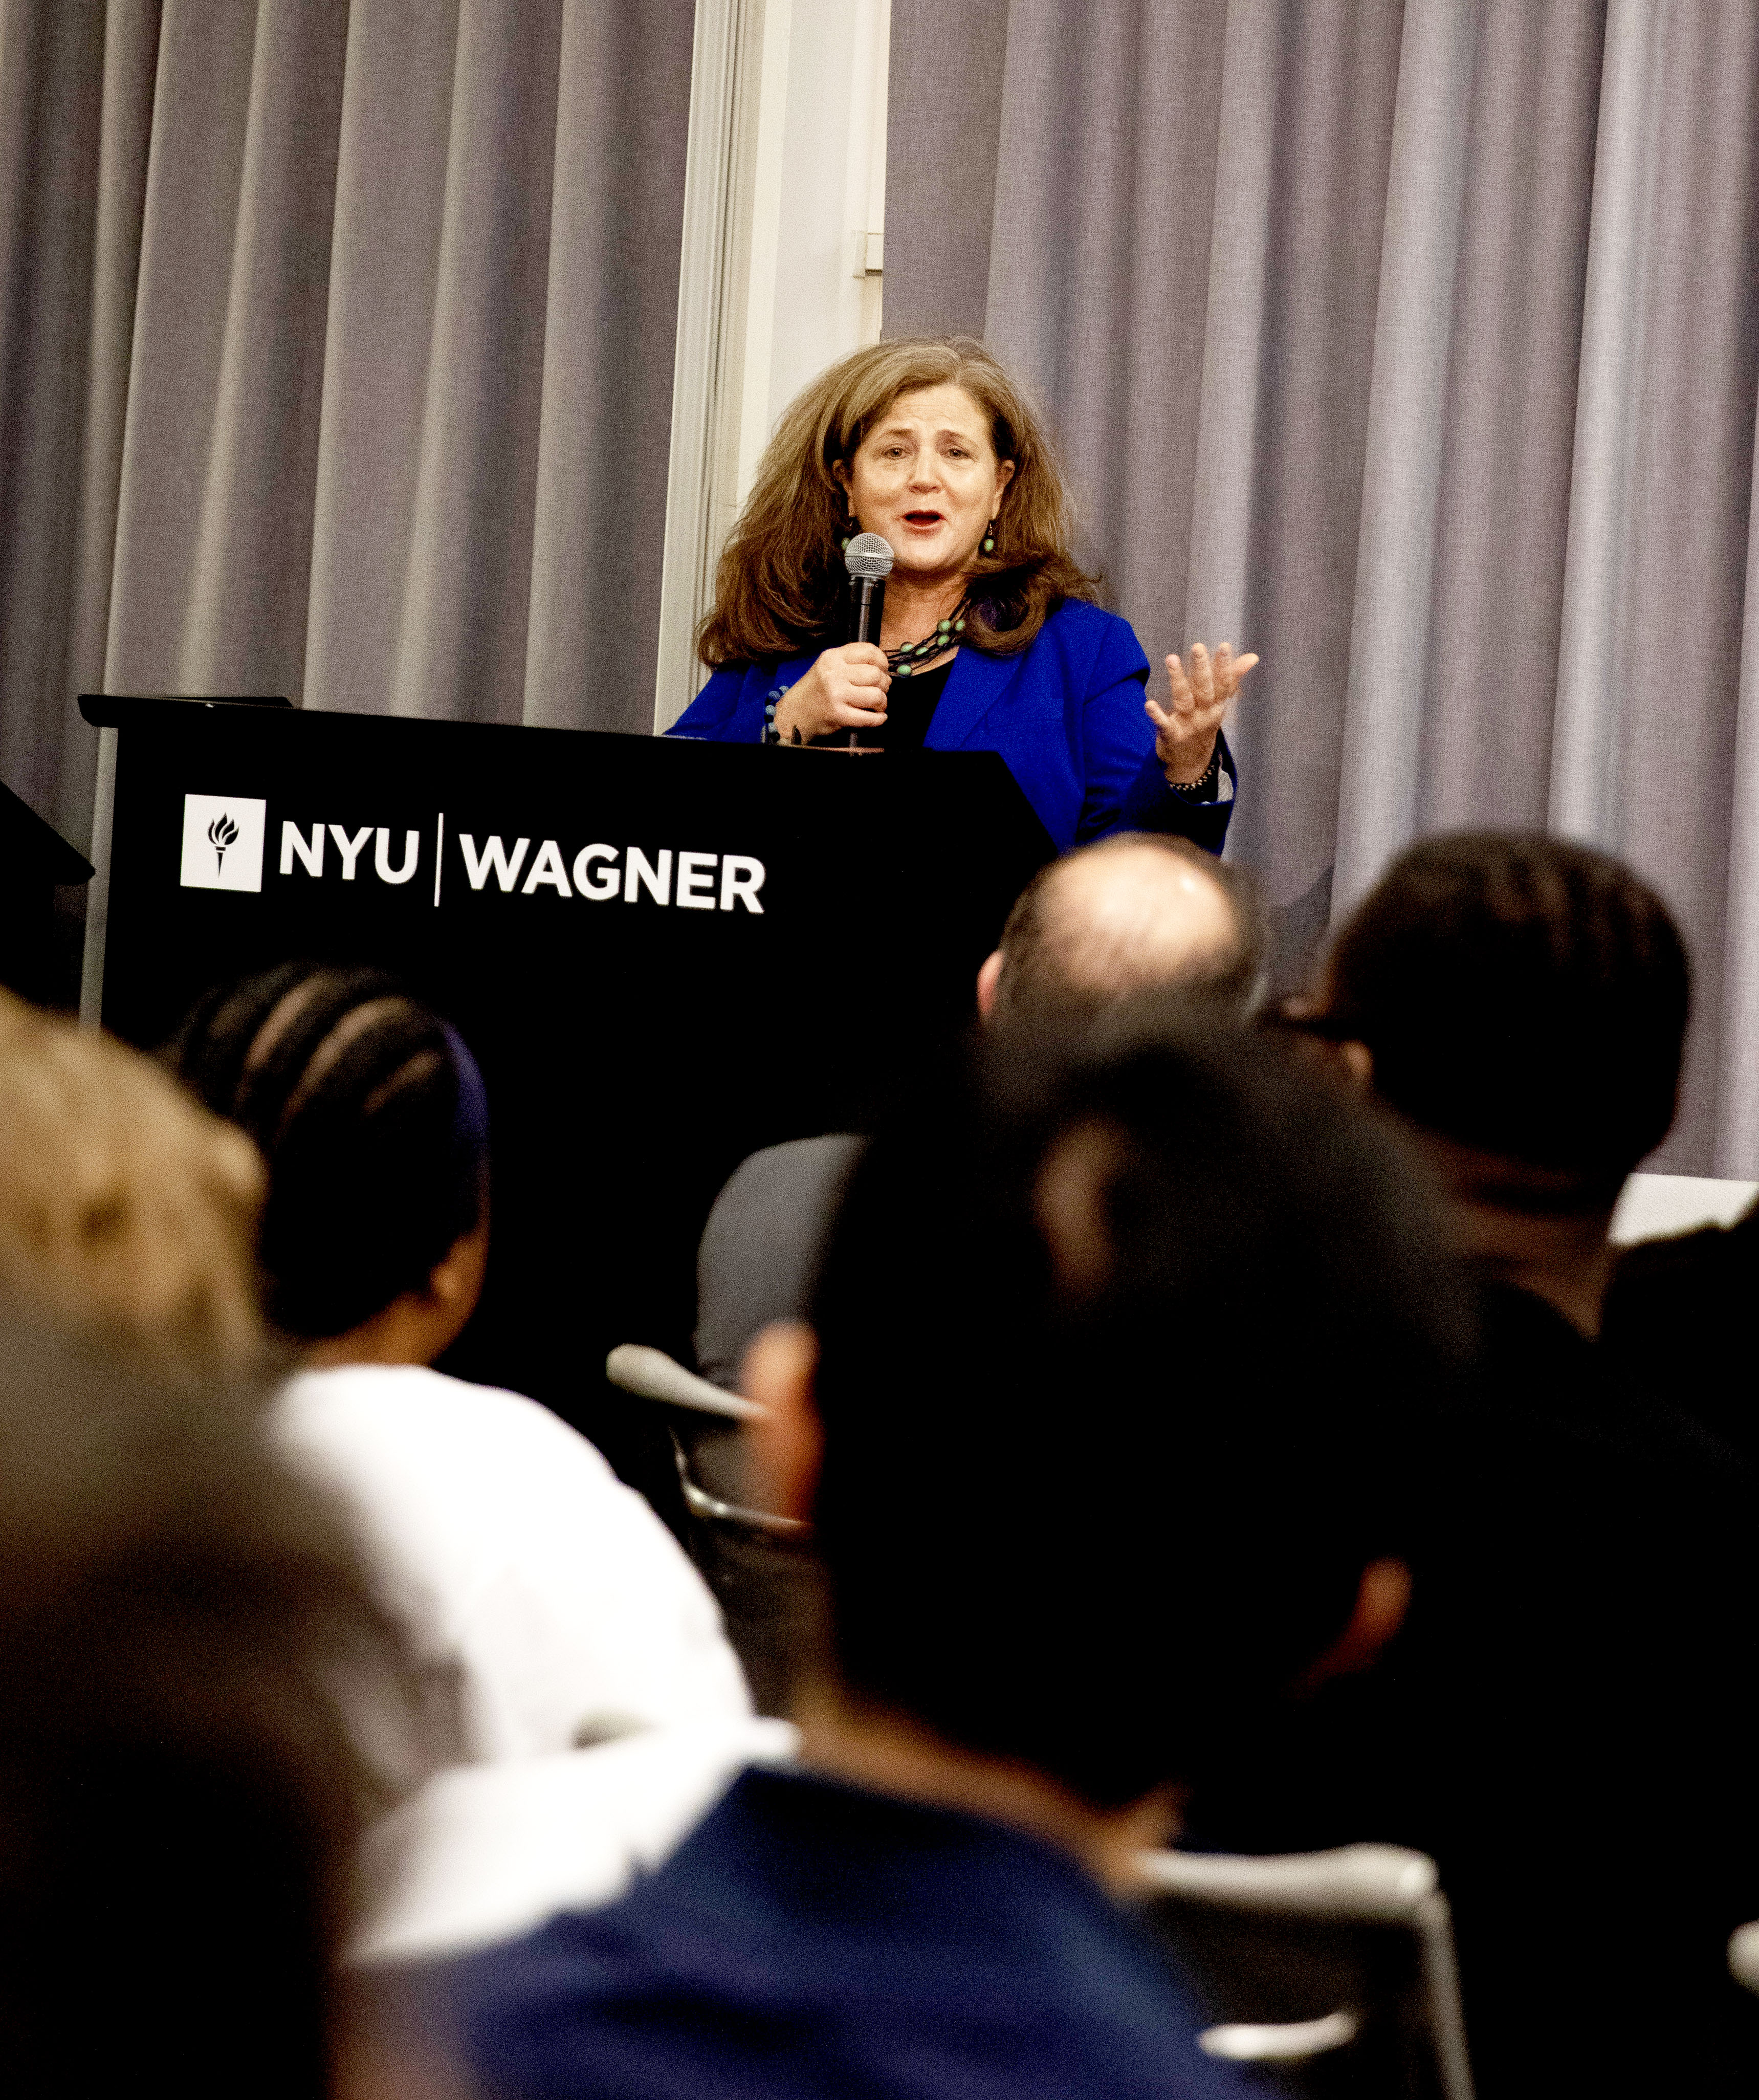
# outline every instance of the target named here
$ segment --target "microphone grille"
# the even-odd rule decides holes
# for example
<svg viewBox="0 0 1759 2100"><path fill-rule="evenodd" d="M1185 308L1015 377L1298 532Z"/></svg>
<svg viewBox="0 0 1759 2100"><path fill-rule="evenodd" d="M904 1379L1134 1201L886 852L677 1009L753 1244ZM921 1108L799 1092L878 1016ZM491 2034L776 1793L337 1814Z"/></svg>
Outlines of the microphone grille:
<svg viewBox="0 0 1759 2100"><path fill-rule="evenodd" d="M893 566L894 554L888 541L878 534L863 532L851 540L844 553L847 572L853 578L881 579L888 575Z"/></svg>

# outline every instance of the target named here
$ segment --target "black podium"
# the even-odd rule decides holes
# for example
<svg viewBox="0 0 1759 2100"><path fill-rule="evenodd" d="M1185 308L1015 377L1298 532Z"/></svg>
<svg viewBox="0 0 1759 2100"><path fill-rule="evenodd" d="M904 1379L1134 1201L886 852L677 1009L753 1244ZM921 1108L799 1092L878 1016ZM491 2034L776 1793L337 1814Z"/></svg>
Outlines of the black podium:
<svg viewBox="0 0 1759 2100"><path fill-rule="evenodd" d="M137 1045L158 1045L210 982L295 956L386 965L456 1024L481 1061L490 1098L495 1176L491 1275L482 1308L447 1367L535 1394L616 1450L601 1368L608 1347L633 1339L688 1352L696 1239L716 1191L747 1153L780 1139L849 1126L891 1074L971 1012L973 977L1018 892L1052 848L1001 760L990 754L847 756L619 735L304 712L278 705L85 697L81 709L103 732L84 1011Z"/></svg>

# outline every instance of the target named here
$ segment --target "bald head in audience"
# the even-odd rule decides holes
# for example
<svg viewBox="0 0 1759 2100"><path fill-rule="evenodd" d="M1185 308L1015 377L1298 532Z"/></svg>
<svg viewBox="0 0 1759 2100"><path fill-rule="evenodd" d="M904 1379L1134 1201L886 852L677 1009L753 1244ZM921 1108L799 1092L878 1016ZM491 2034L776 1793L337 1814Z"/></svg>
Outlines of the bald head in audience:
<svg viewBox="0 0 1759 2100"><path fill-rule="evenodd" d="M1180 838L1128 832L1114 836L1052 862L1023 892L1010 915L999 945L979 971L976 1004L985 1021L1012 1024L1086 1019L1125 997L1175 985L1203 992L1244 1018L1259 996L1265 944L1255 899L1240 873Z"/></svg>
<svg viewBox="0 0 1759 2100"><path fill-rule="evenodd" d="M1126 832L1061 856L1041 870L1014 904L998 946L980 968L976 990L979 1017L999 1030L1074 1034L1111 1008L1146 993L1171 990L1201 998L1210 1021L1224 1026L1249 1020L1262 994L1267 942L1251 878L1178 837ZM801 1316L826 1229L862 1142L855 1135L832 1134L766 1147L743 1162L725 1186L708 1219L699 1252L696 1357L706 1376L733 1388L748 1343L769 1321Z"/></svg>

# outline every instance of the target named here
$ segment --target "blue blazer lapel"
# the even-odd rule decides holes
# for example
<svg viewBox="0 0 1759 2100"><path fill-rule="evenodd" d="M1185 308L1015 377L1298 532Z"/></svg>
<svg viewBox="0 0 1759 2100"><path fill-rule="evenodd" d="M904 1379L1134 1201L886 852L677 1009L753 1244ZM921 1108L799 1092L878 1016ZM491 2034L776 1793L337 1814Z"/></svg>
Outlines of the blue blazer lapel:
<svg viewBox="0 0 1759 2100"><path fill-rule="evenodd" d="M959 650L925 739L925 748L941 750L959 749L972 735L1020 669L1028 652L1005 657L989 656L969 647Z"/></svg>

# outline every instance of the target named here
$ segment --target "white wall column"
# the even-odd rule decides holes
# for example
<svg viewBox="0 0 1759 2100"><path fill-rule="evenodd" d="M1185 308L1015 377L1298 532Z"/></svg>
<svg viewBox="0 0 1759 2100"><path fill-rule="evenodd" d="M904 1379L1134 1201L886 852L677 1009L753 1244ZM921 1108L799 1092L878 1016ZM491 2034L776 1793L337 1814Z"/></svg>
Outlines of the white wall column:
<svg viewBox="0 0 1759 2100"><path fill-rule="evenodd" d="M780 410L817 372L880 333L889 0L699 0L686 175L655 727L663 731L685 710L707 675L694 657L694 632L712 602L714 567Z"/></svg>

